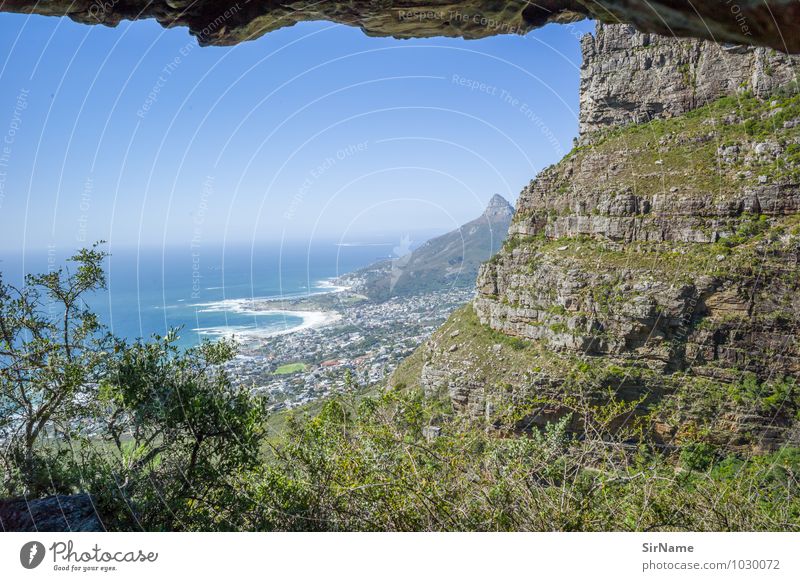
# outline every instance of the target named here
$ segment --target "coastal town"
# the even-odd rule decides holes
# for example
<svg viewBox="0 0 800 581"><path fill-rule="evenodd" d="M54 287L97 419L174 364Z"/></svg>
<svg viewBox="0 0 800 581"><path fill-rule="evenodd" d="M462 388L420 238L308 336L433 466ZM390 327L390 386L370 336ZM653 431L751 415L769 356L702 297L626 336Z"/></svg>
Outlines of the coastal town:
<svg viewBox="0 0 800 581"><path fill-rule="evenodd" d="M218 308L237 309L256 314L283 314L303 319L300 326L267 335L256 329L239 336L239 356L227 365L235 382L267 397L273 410L292 408L316 399L361 387L383 384L402 361L413 353L455 310L473 299L478 268L497 251L505 238L515 210L501 195L494 195L480 216L457 229L427 241L411 251L323 282L330 291L297 298L237 300Z"/></svg>
<svg viewBox="0 0 800 581"><path fill-rule="evenodd" d="M396 297L380 302L354 299L346 292L327 295L336 297L338 317L327 317L328 324L252 341L240 342L240 354L227 366L238 385L248 386L269 398L272 411L291 408L325 396L384 381L404 358L408 356L442 324L453 310L469 301L475 292L473 288L454 288L414 296Z"/></svg>

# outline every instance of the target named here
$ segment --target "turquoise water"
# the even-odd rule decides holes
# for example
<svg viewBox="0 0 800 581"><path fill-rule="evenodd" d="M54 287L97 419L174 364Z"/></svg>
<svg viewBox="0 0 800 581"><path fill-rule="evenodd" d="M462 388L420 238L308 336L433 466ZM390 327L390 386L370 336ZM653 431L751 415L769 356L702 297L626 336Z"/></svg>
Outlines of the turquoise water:
<svg viewBox="0 0 800 581"><path fill-rule="evenodd" d="M196 344L203 338L212 338L231 333L254 332L266 334L289 331L303 324L303 318L294 315L254 313L246 307L249 299L298 297L332 290L330 279L386 257L391 253L391 245L340 246L334 243L317 243L310 247L304 244L283 246L269 245L198 249L184 248L153 249L107 248L113 254L107 259L108 289L89 298L90 305L115 335L130 339L166 333L170 328L181 327L179 344L186 347ZM46 272L50 267L63 265L67 253L53 249L27 252L23 258L21 254L5 254L0 265L4 280L18 284L25 272Z"/></svg>

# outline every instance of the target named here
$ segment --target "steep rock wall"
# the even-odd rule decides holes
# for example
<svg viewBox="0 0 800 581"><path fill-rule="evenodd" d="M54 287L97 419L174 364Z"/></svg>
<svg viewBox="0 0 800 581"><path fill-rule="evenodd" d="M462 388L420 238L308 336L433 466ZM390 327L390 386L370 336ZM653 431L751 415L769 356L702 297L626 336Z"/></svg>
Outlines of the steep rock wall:
<svg viewBox="0 0 800 581"><path fill-rule="evenodd" d="M582 97L582 119L592 119L586 141L556 165L543 171L521 194L507 244L480 272L472 326L451 322L424 347L419 366L419 384L430 394L448 394L456 409L498 424L498 413L523 418L523 425L540 424L576 411L571 406L579 392L590 399L638 401L636 415L647 416L652 437L668 446L700 434L731 448L772 449L788 442L799 443L800 363L800 97L794 95L793 60L779 59L771 71L759 67L760 50L731 51L708 43L653 38L638 55L644 37L623 26L602 27L594 41L584 41L592 81L582 86L605 100ZM723 71L739 62L752 94L724 75L708 80L700 99L680 67L690 53L694 66ZM645 107L648 94L663 104L648 123L632 124L622 101ZM640 84L643 103L635 99Z"/></svg>
<svg viewBox="0 0 800 581"><path fill-rule="evenodd" d="M797 81L798 60L770 49L721 44L700 40L683 40L638 32L631 26L598 26L596 34L583 36L582 53L580 108L580 134L585 135L609 127L680 115L724 96L749 91L759 96L770 94L778 88Z"/></svg>

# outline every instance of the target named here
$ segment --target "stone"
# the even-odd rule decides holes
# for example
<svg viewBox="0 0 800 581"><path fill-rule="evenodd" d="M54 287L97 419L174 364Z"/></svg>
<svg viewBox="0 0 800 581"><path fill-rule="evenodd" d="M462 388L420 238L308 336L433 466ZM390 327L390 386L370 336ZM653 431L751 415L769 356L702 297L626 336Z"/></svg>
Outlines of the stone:
<svg viewBox="0 0 800 581"><path fill-rule="evenodd" d="M324 20L359 27L368 35L404 38L440 36L456 36L471 39L503 34L522 34L549 23L570 23L587 17L608 23L625 22L644 32L711 39L721 42L764 46L787 52L800 52L800 5L794 0L739 0L734 4L680 0L540 0L534 3L523 0L469 0L462 2L439 0L391 2L370 0L340 1L287 0L280 2L243 2L239 0L105 0L6 0L2 5L2 11L53 16L66 16L79 23L115 26L124 20L154 19L165 27L187 27L201 45L234 45L300 22ZM636 38L637 48L646 49L653 40L649 35ZM731 52L741 51L741 47L730 47Z"/></svg>
<svg viewBox="0 0 800 581"><path fill-rule="evenodd" d="M748 89L757 95L767 95L779 87L794 82L799 61L795 58L765 48L733 47L704 40L678 39L643 33L628 25L598 25L596 33L582 37L583 62L581 69L580 124L581 141L586 142L586 136L601 129L645 121L655 118L668 118L680 115L726 95L734 95Z"/></svg>
<svg viewBox="0 0 800 581"><path fill-rule="evenodd" d="M0 530L7 532L96 532L105 530L91 497L87 494L76 494L74 495L57 495L36 499L12 499L0 500Z"/></svg>
<svg viewBox="0 0 800 581"><path fill-rule="evenodd" d="M425 426L422 430L422 434L426 441L431 442L433 441L441 436L441 427L437 426Z"/></svg>

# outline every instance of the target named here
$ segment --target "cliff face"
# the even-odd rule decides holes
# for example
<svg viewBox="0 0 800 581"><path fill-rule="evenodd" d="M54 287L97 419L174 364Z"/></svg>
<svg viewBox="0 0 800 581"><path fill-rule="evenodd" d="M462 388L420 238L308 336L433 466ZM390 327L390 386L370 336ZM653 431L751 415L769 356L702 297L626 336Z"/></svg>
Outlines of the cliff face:
<svg viewBox="0 0 800 581"><path fill-rule="evenodd" d="M724 96L749 91L758 96L767 95L795 80L798 73L797 60L770 49L718 44L700 40L684 40L640 33L630 26L600 26L594 36L588 34L581 40L583 61L581 71L580 132L583 136L605 128L680 115Z"/></svg>
<svg viewBox="0 0 800 581"><path fill-rule="evenodd" d="M568 22L588 17L607 22L627 22L642 30L673 36L706 38L743 44L767 46L786 52L800 52L800 5L794 0L738 0L734 2L694 2L686 0L540 0L534 3L522 0L469 0L457 3L450 0L352 1L267 0L256 2L236 0L118 0L6 0L0 9L4 11L68 17L84 24L118 25L119 21L152 18L166 27L186 26L202 45L231 45L256 38L271 31L305 21L324 20L360 27L366 34L403 38L437 36L460 36L466 38L479 38L502 34L522 34L551 22Z"/></svg>
<svg viewBox="0 0 800 581"><path fill-rule="evenodd" d="M584 41L585 52L581 121L587 143L541 174L522 192L507 244L481 270L475 304L456 316L429 342L414 363L427 393L448 393L456 408L491 421L510 414L529 426L571 414L575 431L583 429L573 404L578 397L597 402L636 402L634 415L646 423L648 434L668 446L699 435L725 446L767 450L788 442L799 443L800 303L800 98L791 95L792 61L751 49L731 50L707 43L647 37L622 26L601 27L596 38ZM646 110L655 121L630 126ZM710 71L704 80L695 79L693 72Z"/></svg>

